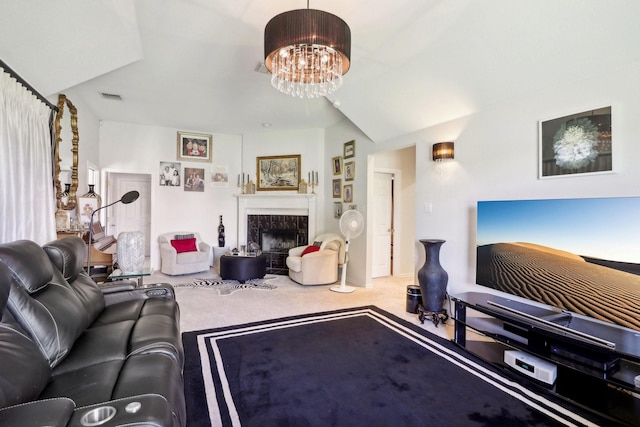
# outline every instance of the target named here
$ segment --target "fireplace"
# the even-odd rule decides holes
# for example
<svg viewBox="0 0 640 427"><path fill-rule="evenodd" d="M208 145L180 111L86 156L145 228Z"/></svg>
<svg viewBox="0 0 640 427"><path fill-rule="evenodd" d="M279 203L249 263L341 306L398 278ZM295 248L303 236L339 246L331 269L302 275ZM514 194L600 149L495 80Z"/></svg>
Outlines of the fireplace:
<svg viewBox="0 0 640 427"><path fill-rule="evenodd" d="M262 252L283 252L288 253L288 250L297 246L298 246L298 229L259 229L259 244Z"/></svg>
<svg viewBox="0 0 640 427"><path fill-rule="evenodd" d="M282 192L267 192L263 194L237 195L238 201L238 247L254 242L260 245L261 241L260 235L262 231L284 230L296 230L295 246L304 245L316 235L316 195L310 194L282 194ZM288 249L276 248L284 251L265 251L267 262L267 273L287 275L286 258L288 254Z"/></svg>
<svg viewBox="0 0 640 427"><path fill-rule="evenodd" d="M301 245L306 245L308 241L308 216L304 215L247 215L247 242L257 242L267 259L267 274L280 274L284 275L288 274L288 269L286 266L286 260L289 249Z"/></svg>

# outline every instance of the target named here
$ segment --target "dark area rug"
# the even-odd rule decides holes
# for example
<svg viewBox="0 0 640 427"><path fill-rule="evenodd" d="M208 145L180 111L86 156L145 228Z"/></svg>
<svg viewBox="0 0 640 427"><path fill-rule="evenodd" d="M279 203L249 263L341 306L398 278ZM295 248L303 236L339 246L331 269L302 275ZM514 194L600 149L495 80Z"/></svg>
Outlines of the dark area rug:
<svg viewBox="0 0 640 427"><path fill-rule="evenodd" d="M505 377L496 369L473 358L448 341L375 307L363 307L204 331L183 333L186 357L185 370L185 389L188 426L525 426L596 425L591 417L572 412L549 396L540 395Z"/></svg>

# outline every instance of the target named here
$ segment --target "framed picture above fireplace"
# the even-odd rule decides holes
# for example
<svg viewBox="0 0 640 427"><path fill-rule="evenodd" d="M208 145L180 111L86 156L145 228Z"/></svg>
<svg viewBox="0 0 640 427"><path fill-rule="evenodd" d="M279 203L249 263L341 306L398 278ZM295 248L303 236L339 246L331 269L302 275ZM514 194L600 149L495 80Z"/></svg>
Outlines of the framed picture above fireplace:
<svg viewBox="0 0 640 427"><path fill-rule="evenodd" d="M293 190L297 191L300 183L301 155L287 155L273 156L257 157L256 172L257 170L257 191L274 191Z"/></svg>

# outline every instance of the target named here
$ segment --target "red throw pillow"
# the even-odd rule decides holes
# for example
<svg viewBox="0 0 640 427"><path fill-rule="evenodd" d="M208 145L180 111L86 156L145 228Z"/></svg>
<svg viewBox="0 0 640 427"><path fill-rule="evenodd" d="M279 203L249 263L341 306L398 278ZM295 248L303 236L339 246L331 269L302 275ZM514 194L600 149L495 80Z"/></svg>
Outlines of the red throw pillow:
<svg viewBox="0 0 640 427"><path fill-rule="evenodd" d="M170 241L171 245L175 248L178 253L186 252L190 252L197 251L196 245L196 241L195 237L190 239L186 239L172 240Z"/></svg>
<svg viewBox="0 0 640 427"><path fill-rule="evenodd" d="M319 251L320 247L318 246L310 245L312 246L307 246L303 251L301 255L301 256L318 251Z"/></svg>

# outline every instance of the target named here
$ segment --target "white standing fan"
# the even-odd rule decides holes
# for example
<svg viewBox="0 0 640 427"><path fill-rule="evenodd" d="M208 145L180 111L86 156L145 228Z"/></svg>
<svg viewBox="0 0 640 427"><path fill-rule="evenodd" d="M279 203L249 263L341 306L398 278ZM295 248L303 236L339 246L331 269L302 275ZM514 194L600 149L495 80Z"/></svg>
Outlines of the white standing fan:
<svg viewBox="0 0 640 427"><path fill-rule="evenodd" d="M345 257L342 269L341 278L341 285L329 288L331 291L343 293L350 293L356 289L350 286L346 286L346 278L347 266L349 259L348 251L350 239L358 237L362 232L364 228L364 219L362 215L358 210L351 209L344 212L340 219L340 229L345 239Z"/></svg>

